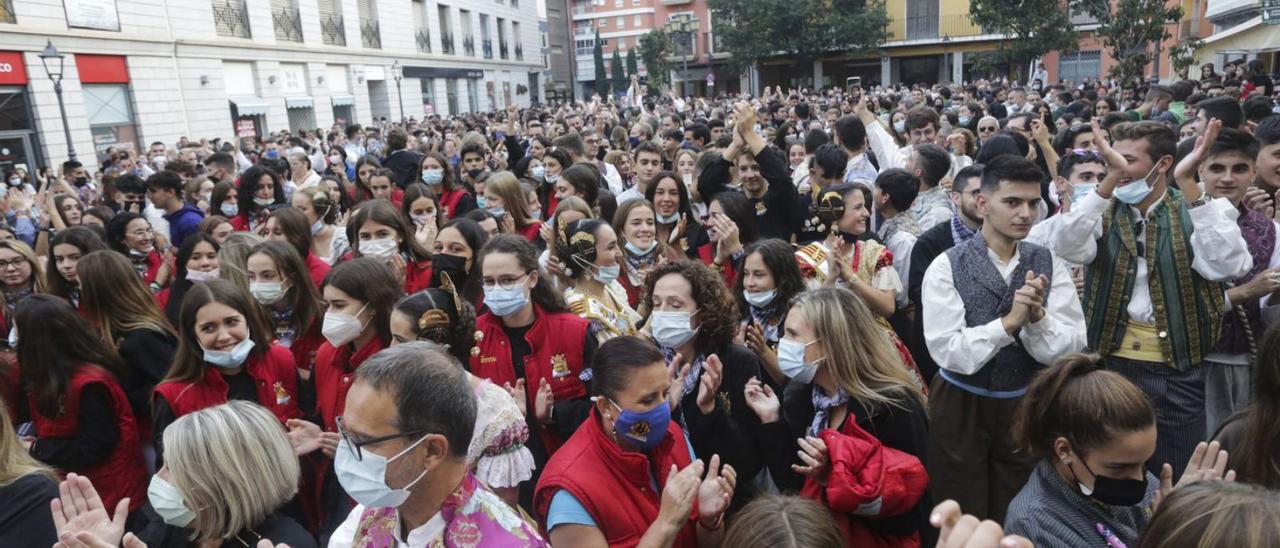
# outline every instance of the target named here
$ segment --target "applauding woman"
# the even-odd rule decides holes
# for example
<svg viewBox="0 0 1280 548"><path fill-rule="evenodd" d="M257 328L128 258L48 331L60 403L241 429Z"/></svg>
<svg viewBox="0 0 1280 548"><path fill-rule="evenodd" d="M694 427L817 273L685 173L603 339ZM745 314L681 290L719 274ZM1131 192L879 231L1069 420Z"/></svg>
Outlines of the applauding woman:
<svg viewBox="0 0 1280 548"><path fill-rule="evenodd" d="M719 456L711 455L709 469L698 459L682 428L672 420L669 394L674 385L662 354L646 341L633 337L620 337L604 343L592 366L590 416L549 462L535 493L535 514L544 521L553 546L672 546L683 548L719 545L724 514L734 493L738 475L731 465L720 466Z"/></svg>
<svg viewBox="0 0 1280 548"><path fill-rule="evenodd" d="M667 243L691 258L698 258L698 249L708 243L707 233L697 221L689 190L676 173L664 170L656 175L645 191L645 199L655 206L658 240Z"/></svg>
<svg viewBox="0 0 1280 548"><path fill-rule="evenodd" d="M786 316L792 300L804 290L804 283L790 245L779 239L766 239L747 246L741 274L734 294L742 322L742 336L749 349L759 357L764 370L774 387L780 387L788 381L779 366L777 351L778 344L783 334Z"/></svg>

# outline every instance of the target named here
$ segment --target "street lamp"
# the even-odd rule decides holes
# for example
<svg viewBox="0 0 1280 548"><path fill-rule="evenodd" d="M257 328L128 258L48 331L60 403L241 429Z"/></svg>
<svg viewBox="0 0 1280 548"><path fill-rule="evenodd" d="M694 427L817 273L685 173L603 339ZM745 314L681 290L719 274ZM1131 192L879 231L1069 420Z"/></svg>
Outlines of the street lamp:
<svg viewBox="0 0 1280 548"><path fill-rule="evenodd" d="M402 124L407 118L405 114L401 87L401 83L403 78L403 68L397 59L393 64L392 69L392 74L397 86L397 91L399 107L399 111L401 115Z"/></svg>
<svg viewBox="0 0 1280 548"><path fill-rule="evenodd" d="M683 63L683 82L682 86L686 97L690 96L688 87L689 83L689 79L688 60L689 56L694 54L694 39L699 29L699 21L696 17L690 16L685 16L680 18L671 20L667 26L668 33L681 35L681 41L685 48L685 50L682 55Z"/></svg>
<svg viewBox="0 0 1280 548"><path fill-rule="evenodd" d="M39 55L47 76L53 83L55 93L59 107L68 150L68 159L74 162L77 158L69 129L62 92L61 82L63 78L64 66L64 57L49 40L46 47ZM56 68L50 65L52 60L56 60Z"/></svg>

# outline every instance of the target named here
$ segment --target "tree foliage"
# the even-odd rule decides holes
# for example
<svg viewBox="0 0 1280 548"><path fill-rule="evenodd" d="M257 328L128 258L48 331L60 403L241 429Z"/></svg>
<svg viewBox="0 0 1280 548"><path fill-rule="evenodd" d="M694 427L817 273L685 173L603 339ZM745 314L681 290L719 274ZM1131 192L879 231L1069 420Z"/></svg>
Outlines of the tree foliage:
<svg viewBox="0 0 1280 548"><path fill-rule="evenodd" d="M627 84L627 79L624 71L623 62L619 52L615 49L612 56L610 64L611 83L614 94L620 93L626 90Z"/></svg>
<svg viewBox="0 0 1280 548"><path fill-rule="evenodd" d="M1103 44L1117 62L1109 69L1109 76L1126 83L1142 78L1152 60L1151 43L1159 44L1172 36L1166 25L1180 21L1184 11L1176 4L1167 7L1165 0L1116 0L1114 10L1110 0L1077 0L1077 6L1097 19L1100 26L1095 33L1103 39Z"/></svg>
<svg viewBox="0 0 1280 548"><path fill-rule="evenodd" d="M1170 49L1170 61L1175 75L1180 75L1186 72L1194 65L1195 61L1194 57L1195 51L1202 47L1205 43L1200 38L1192 36L1188 39L1184 39Z"/></svg>
<svg viewBox="0 0 1280 548"><path fill-rule="evenodd" d="M856 56L872 52L887 40L888 19L883 2L879 0L709 0L708 5L715 15L714 32L719 38L721 46L731 54L730 63L734 69L741 69L767 57L779 55L795 56L798 63L810 62L829 52L847 52Z"/></svg>
<svg viewBox="0 0 1280 548"><path fill-rule="evenodd" d="M1080 37L1070 21L1068 10L1061 0L970 0L970 17L973 23L982 27L987 33L1005 35L1005 40L1000 41L997 56L1000 63L1007 63L1014 71L1025 71L1033 60L1051 51L1069 52L1076 50Z"/></svg>
<svg viewBox="0 0 1280 548"><path fill-rule="evenodd" d="M648 77L647 86L651 89L657 90L669 84L671 67L666 58L673 54L674 46L669 35L660 30L652 30L640 37L639 41L640 57L646 67Z"/></svg>
<svg viewBox="0 0 1280 548"><path fill-rule="evenodd" d="M625 62L626 62L626 70L628 79L633 76L637 76L639 73L636 54L634 48L628 50Z"/></svg>
<svg viewBox="0 0 1280 548"><path fill-rule="evenodd" d="M595 77L594 82L595 93L603 97L609 96L609 83L603 55L603 44L597 31L595 35L595 44L593 52L594 62L594 73Z"/></svg>

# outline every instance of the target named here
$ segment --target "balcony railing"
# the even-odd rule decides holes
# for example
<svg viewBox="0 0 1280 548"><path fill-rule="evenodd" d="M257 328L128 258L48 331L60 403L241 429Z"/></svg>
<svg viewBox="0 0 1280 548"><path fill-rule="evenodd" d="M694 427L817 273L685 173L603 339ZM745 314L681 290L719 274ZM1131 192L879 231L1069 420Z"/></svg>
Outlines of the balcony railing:
<svg viewBox="0 0 1280 548"><path fill-rule="evenodd" d="M218 35L231 37L250 38L251 34L247 10L244 0L213 0L212 8L216 31Z"/></svg>
<svg viewBox="0 0 1280 548"><path fill-rule="evenodd" d="M374 49L381 49L380 29L379 24L376 20L368 19L362 19L361 24L362 47Z"/></svg>
<svg viewBox="0 0 1280 548"><path fill-rule="evenodd" d="M973 23L967 13L942 16L910 16L903 19L890 19L886 29L889 34L890 40L931 40L949 38L976 36L987 34L980 26Z"/></svg>
<svg viewBox="0 0 1280 548"><path fill-rule="evenodd" d="M493 45L491 40L483 40L482 43L483 55L485 59L493 59Z"/></svg>
<svg viewBox="0 0 1280 548"><path fill-rule="evenodd" d="M499 54L501 59L505 60L509 59L509 52L507 44L503 42L500 42L499 49Z"/></svg>
<svg viewBox="0 0 1280 548"><path fill-rule="evenodd" d="M277 40L295 42L303 42L302 26L298 9L295 7L286 7L273 11L273 24L275 33Z"/></svg>
<svg viewBox="0 0 1280 548"><path fill-rule="evenodd" d="M522 47L521 45L517 44L514 51L515 53L515 57L517 61L523 61L524 57Z"/></svg>
<svg viewBox="0 0 1280 548"><path fill-rule="evenodd" d="M418 51L422 53L432 53L429 31L425 28L421 28L416 31L415 35L415 39Z"/></svg>
<svg viewBox="0 0 1280 548"><path fill-rule="evenodd" d="M449 55L453 55L455 52L455 45L451 34L445 33L441 36L442 44L442 50L444 54Z"/></svg>
<svg viewBox="0 0 1280 548"><path fill-rule="evenodd" d="M323 42L327 45L346 46L344 21L340 14L328 17L322 17L320 22Z"/></svg>
<svg viewBox="0 0 1280 548"><path fill-rule="evenodd" d="M464 50L467 56L475 57L476 53L474 41L472 37L466 37L463 41Z"/></svg>
<svg viewBox="0 0 1280 548"><path fill-rule="evenodd" d="M0 23L16 23L16 19L11 0L0 0Z"/></svg>

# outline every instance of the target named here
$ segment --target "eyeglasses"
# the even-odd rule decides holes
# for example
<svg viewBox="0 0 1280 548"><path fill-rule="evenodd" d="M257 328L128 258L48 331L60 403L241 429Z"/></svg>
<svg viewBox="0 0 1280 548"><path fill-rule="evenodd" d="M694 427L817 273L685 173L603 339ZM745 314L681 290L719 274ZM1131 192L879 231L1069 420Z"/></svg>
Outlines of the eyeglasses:
<svg viewBox="0 0 1280 548"><path fill-rule="evenodd" d="M497 287L508 290L514 288L520 280L528 276L529 272L527 272L517 277L510 277L495 279L482 279L482 287L487 290L491 290Z"/></svg>
<svg viewBox="0 0 1280 548"><path fill-rule="evenodd" d="M979 133L986 133L995 132L997 128L993 127L988 127L990 126L986 127L979 127L978 130Z"/></svg>
<svg viewBox="0 0 1280 548"><path fill-rule="evenodd" d="M368 445L375 444L399 438L419 435L425 432L418 430L400 433L379 437L357 442L352 439L349 432L346 428L342 416L336 417L336 424L338 432L357 461L362 461L362 447Z"/></svg>
<svg viewBox="0 0 1280 548"><path fill-rule="evenodd" d="M131 236L140 238L152 235L155 232L151 229L145 229L133 231L128 233L129 236Z"/></svg>
<svg viewBox="0 0 1280 548"><path fill-rule="evenodd" d="M6 270L11 267L15 269L19 269L23 266L28 264L27 260L23 258L17 258L7 261L0 261L0 271Z"/></svg>

